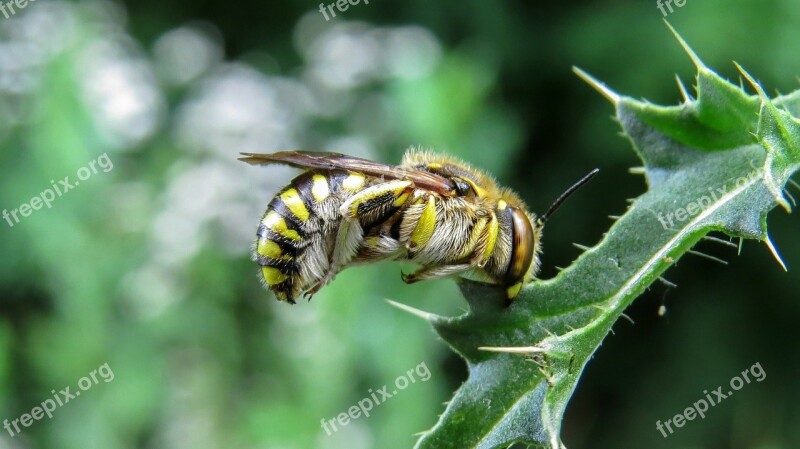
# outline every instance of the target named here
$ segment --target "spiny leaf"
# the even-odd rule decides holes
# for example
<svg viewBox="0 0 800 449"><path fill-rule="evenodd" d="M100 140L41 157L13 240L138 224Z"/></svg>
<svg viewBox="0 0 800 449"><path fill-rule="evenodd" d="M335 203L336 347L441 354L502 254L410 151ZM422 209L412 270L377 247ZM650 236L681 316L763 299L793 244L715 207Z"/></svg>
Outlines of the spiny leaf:
<svg viewBox="0 0 800 449"><path fill-rule="evenodd" d="M767 213L777 205L789 208L782 192L790 177L800 166L800 91L770 100L755 80L742 70L743 75L757 92L753 96L710 70L676 33L698 70L696 99L684 92L685 102L678 106L656 106L619 95L581 70L576 72L614 104L617 118L643 163L649 191L637 198L597 245L587 251L555 278L536 282L525 288L513 305L504 309L502 293L494 287L465 281L460 285L471 309L464 315L451 318L426 315L442 338L468 362L469 377L449 403L439 422L419 439L416 448L504 448L515 442L561 449L560 428L565 409L586 364L627 306L710 231L720 231L732 236L766 241L774 251L767 234Z"/></svg>

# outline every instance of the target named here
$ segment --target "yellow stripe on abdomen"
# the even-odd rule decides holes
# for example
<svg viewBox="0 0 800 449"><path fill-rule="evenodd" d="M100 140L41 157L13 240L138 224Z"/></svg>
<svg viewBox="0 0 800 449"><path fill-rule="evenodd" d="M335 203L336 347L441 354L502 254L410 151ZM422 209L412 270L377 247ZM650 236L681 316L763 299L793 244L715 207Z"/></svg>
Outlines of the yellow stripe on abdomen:
<svg viewBox="0 0 800 449"><path fill-rule="evenodd" d="M289 277L283 273L277 268L269 266L262 266L261 268L264 279L268 286L273 286L279 284L285 281Z"/></svg>
<svg viewBox="0 0 800 449"><path fill-rule="evenodd" d="M320 203L327 199L330 195L330 191L328 183L328 179L324 176L320 174L314 174L312 180L312 185L311 192L313 197L316 202Z"/></svg>
<svg viewBox="0 0 800 449"><path fill-rule="evenodd" d="M260 238L257 242L256 250L258 255L275 259L292 260L291 256L283 254L283 252L280 247L277 243L267 238Z"/></svg>
<svg viewBox="0 0 800 449"><path fill-rule="evenodd" d="M366 180L364 175L357 173L350 173L342 182L342 187L348 190L353 191L357 190L363 186L364 186Z"/></svg>
<svg viewBox="0 0 800 449"><path fill-rule="evenodd" d="M274 211L269 211L261 222L263 226L279 235L291 240L297 241L301 239L300 233L292 229L289 229L284 218Z"/></svg>
<svg viewBox="0 0 800 449"><path fill-rule="evenodd" d="M289 188L280 195L280 199L289 210L299 219L304 222L308 220L310 216L310 213L299 194L295 188Z"/></svg>

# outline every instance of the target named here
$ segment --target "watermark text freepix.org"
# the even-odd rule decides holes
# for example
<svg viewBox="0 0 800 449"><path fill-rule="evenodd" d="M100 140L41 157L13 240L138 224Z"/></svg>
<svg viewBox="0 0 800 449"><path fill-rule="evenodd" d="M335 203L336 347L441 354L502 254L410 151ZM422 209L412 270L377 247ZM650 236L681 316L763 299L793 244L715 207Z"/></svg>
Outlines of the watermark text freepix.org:
<svg viewBox="0 0 800 449"><path fill-rule="evenodd" d="M657 0L656 4L658 8L662 13L665 18L668 14L666 10L668 8L670 14L674 12L672 5L673 1L676 7L682 7L686 4L687 0Z"/></svg>
<svg viewBox="0 0 800 449"><path fill-rule="evenodd" d="M53 413L57 408L65 405L80 395L82 391L87 391L93 386L99 383L98 376L107 383L114 379L114 374L108 363L105 363L98 368L90 372L88 376L81 378L78 382L79 390L72 392L69 386L58 392L51 390L54 398L49 398L43 401L40 405L33 408L30 413L24 413L18 418L12 420L4 419L3 426L8 432L13 437L21 432L20 424L25 428L29 427L36 421L42 419L45 415L49 418L53 418Z"/></svg>
<svg viewBox="0 0 800 449"><path fill-rule="evenodd" d="M25 218L29 216L35 211L41 209L43 205L50 209L55 198L60 197L80 184L80 181L84 181L90 178L94 174L98 174L98 166L105 174L113 169L113 163L110 159L107 153L104 153L95 160L90 161L86 166L80 168L77 172L77 176L78 180L71 181L69 176L65 177L57 183L53 180L50 181L52 188L47 188L29 201L12 210L4 209L2 213L3 218L10 227L20 223L20 217Z"/></svg>
<svg viewBox="0 0 800 449"><path fill-rule="evenodd" d="M703 391L706 397L695 402L680 413L662 423L659 419L656 423L656 429L662 434L664 438L668 437L667 430L671 436L674 432L673 425L677 428L683 427L687 421L691 421L697 418L703 419L709 408L717 405L723 400L731 396L753 380L760 382L766 378L766 374L759 361L747 369L743 370L739 376L734 376L729 383L730 390L723 392L723 386L718 387L710 393L706 390Z"/></svg>
<svg viewBox="0 0 800 449"><path fill-rule="evenodd" d="M7 19L16 14L16 10L14 8L15 5L20 10L25 8L30 1L31 3L36 0L10 0L6 1L0 0L0 13L1 11L6 19ZM8 14L10 10L10 15Z"/></svg>
<svg viewBox="0 0 800 449"><path fill-rule="evenodd" d="M745 186L749 182L753 181L758 178L762 177L763 169L756 169L747 175L735 179L731 179L725 184L720 187L708 187L707 194L689 203L684 206L666 214L659 212L657 217L665 230L674 229L675 224L683 222L701 213L710 207L729 192L735 190L733 187L740 188Z"/></svg>
<svg viewBox="0 0 800 449"><path fill-rule="evenodd" d="M322 13L326 21L336 17L336 12L334 11L334 7L343 13L351 6L355 6L359 4L361 0L337 0L336 2L328 4L327 7L324 3L320 3L319 8L320 13ZM365 4L369 4L369 0L363 0ZM327 16L330 12L331 17Z"/></svg>
<svg viewBox="0 0 800 449"><path fill-rule="evenodd" d="M395 389L390 393L388 390L390 386L386 385L376 391L372 389L367 390L370 395L358 401L356 405L349 407L346 413L341 413L334 418L326 420L325 418L321 418L321 426L329 436L338 431L337 422L341 427L346 426L349 422L362 416L369 417L371 411L375 406L380 405L409 386L417 381L415 373L423 383L430 379L431 373L424 361L414 368L409 370L403 375L397 377L394 382Z"/></svg>

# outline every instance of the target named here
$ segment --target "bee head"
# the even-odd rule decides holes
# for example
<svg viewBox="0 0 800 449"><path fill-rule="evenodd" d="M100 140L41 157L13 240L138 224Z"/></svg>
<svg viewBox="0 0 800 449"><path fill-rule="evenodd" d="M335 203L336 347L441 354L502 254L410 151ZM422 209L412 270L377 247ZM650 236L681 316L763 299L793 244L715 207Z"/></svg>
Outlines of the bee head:
<svg viewBox="0 0 800 449"><path fill-rule="evenodd" d="M505 276L506 295L509 301L518 295L523 285L532 279L538 268L538 253L540 249L540 241L542 229L548 219L566 199L598 173L599 169L595 169L574 184L555 200L548 210L542 216L535 218L518 207L514 206L504 207L504 202L499 205L498 210L506 209L510 215L512 234L512 245L510 261Z"/></svg>

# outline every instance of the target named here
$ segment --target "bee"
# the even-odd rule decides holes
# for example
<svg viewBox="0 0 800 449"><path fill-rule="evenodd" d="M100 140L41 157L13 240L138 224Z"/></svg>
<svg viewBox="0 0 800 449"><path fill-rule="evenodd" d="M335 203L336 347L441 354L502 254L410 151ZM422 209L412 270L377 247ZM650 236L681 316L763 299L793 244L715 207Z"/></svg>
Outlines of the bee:
<svg viewBox="0 0 800 449"><path fill-rule="evenodd" d="M495 284L503 288L509 304L538 272L543 227L549 216L568 196L598 172L593 171L561 195L540 218L530 212L520 197L508 188L501 187L491 175L451 156L410 149L397 167L336 153L289 151L266 154L242 153L240 160L253 165L283 164L302 169L303 173L296 177L271 200L258 226L253 258L259 264L264 285L281 301L292 303L302 294L309 299L341 271L349 266L385 260L408 260L422 267L410 274L401 273L403 281L409 283L458 276Z"/></svg>

